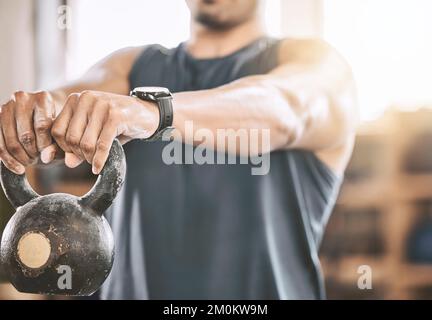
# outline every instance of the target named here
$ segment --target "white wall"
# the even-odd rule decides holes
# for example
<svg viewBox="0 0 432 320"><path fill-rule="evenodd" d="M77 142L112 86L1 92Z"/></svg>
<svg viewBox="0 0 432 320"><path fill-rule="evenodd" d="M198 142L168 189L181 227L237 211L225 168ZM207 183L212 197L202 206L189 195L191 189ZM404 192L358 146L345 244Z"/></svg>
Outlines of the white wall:
<svg viewBox="0 0 432 320"><path fill-rule="evenodd" d="M70 0L72 20L72 25L69 31L67 77L72 79L80 75L94 63L113 51L126 46L137 46L152 43L159 43L168 47L172 47L187 39L189 35L189 23L190 15L184 0L90 0ZM270 33L275 36L281 36L282 3L289 2L294 6L298 2L309 0L267 0L265 9L267 26ZM164 19L160 19L158 12L164 12ZM309 8L302 6L302 10ZM293 18L297 15L292 13Z"/></svg>
<svg viewBox="0 0 432 320"><path fill-rule="evenodd" d="M282 32L285 36L296 37L316 37L322 35L323 25L323 19L322 0L281 0L282 28Z"/></svg>
<svg viewBox="0 0 432 320"><path fill-rule="evenodd" d="M65 80L66 50L66 43L67 31L64 26L64 13L61 0L38 0L35 5L35 53L36 85L40 88L52 88Z"/></svg>
<svg viewBox="0 0 432 320"><path fill-rule="evenodd" d="M3 102L16 90L32 90L34 85L34 52L33 29L33 0L0 0L0 37L1 41L0 58L0 101Z"/></svg>

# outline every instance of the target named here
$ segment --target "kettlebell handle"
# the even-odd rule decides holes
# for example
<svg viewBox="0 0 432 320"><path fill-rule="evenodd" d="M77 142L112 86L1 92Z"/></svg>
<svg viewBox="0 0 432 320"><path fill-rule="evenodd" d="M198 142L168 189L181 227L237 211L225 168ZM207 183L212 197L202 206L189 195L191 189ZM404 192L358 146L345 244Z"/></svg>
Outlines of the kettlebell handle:
<svg viewBox="0 0 432 320"><path fill-rule="evenodd" d="M122 186L125 178L126 168L126 164L124 152L120 142L117 139L113 141L108 158L92 189L78 200L85 207L87 207L102 215L111 205ZM40 196L33 189L26 178L25 174L19 175L11 171L1 161L0 168L0 180L4 193L12 205L15 209Z"/></svg>

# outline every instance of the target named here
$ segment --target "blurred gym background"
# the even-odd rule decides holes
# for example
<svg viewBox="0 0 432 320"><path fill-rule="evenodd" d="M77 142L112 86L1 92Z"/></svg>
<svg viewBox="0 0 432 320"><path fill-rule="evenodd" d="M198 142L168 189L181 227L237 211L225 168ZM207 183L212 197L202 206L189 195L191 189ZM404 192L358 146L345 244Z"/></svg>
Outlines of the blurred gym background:
<svg viewBox="0 0 432 320"><path fill-rule="evenodd" d="M358 85L361 119L356 146L336 208L330 221L322 246L321 259L326 278L329 299L432 299L432 61L432 18L432 0L266 0L266 22L270 33L275 36L322 37L338 49L352 65ZM183 0L13 0L0 0L0 101L4 101L16 90L48 89L58 83L79 76L94 62L118 48L153 43L160 43L170 47L186 39L188 34L188 12ZM35 189L42 193L58 191L82 194L88 190L94 178L85 164L73 170L59 166L28 170L28 177ZM44 299L38 296L19 294L3 280L0 286L0 299ZM372 272L372 288L360 290L357 281L361 275L361 266L368 266ZM0 198L0 229L1 231L13 212L2 194ZM154 12L162 12L169 17L161 20Z"/></svg>

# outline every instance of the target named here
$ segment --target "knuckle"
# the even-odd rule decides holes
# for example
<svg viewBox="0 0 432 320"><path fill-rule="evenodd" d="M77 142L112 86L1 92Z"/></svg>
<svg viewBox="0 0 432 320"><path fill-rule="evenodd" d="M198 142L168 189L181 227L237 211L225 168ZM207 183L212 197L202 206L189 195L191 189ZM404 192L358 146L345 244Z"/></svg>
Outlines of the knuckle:
<svg viewBox="0 0 432 320"><path fill-rule="evenodd" d="M84 152L88 153L92 153L95 149L95 145L93 143L86 141L87 142L82 142L80 143L80 147Z"/></svg>
<svg viewBox="0 0 432 320"><path fill-rule="evenodd" d="M10 100L6 102L7 103L2 104L1 109L0 116L6 112L10 111L14 106L15 105L15 101L14 100Z"/></svg>
<svg viewBox="0 0 432 320"><path fill-rule="evenodd" d="M46 91L38 91L40 92L36 92L35 95L36 96L40 98L47 98L49 97L49 93Z"/></svg>
<svg viewBox="0 0 432 320"><path fill-rule="evenodd" d="M44 102L49 100L50 98L50 94L46 91L39 91L41 92L37 92L34 96L37 102Z"/></svg>
<svg viewBox="0 0 432 320"><path fill-rule="evenodd" d="M68 96L67 101L71 100L75 100L79 98L80 96L80 94L76 93L72 93Z"/></svg>
<svg viewBox="0 0 432 320"><path fill-rule="evenodd" d="M19 138L19 142L20 141L22 145L27 146L33 144L33 143L35 140L35 139L34 135L30 132L26 132L22 134L21 134Z"/></svg>
<svg viewBox="0 0 432 320"><path fill-rule="evenodd" d="M16 100L20 100L25 98L27 97L27 93L24 92L24 91L18 90L20 91L16 91L13 95Z"/></svg>
<svg viewBox="0 0 432 320"><path fill-rule="evenodd" d="M108 143L105 141L101 140L97 142L97 149L100 151L104 152L108 151L110 147Z"/></svg>
<svg viewBox="0 0 432 320"><path fill-rule="evenodd" d="M76 103L76 100L77 102L80 96L78 93L73 93L69 95L66 100L65 105L69 107L70 104L75 103Z"/></svg>
<svg viewBox="0 0 432 320"><path fill-rule="evenodd" d="M13 142L9 142L7 145L8 152L9 150L10 152L11 153L18 153L21 149L20 144L14 141Z"/></svg>
<svg viewBox="0 0 432 320"><path fill-rule="evenodd" d="M77 136L73 134L68 134L66 137L66 142L71 145L75 147L75 146L79 146L80 142L80 138Z"/></svg>
<svg viewBox="0 0 432 320"><path fill-rule="evenodd" d="M56 139L62 139L64 135L64 131L60 128L56 127L53 127L51 131L51 135Z"/></svg>
<svg viewBox="0 0 432 320"><path fill-rule="evenodd" d="M47 119L42 119L44 120L39 120L35 122L35 129L36 133L41 134L43 134L50 130L52 123L53 122Z"/></svg>
<svg viewBox="0 0 432 320"><path fill-rule="evenodd" d="M83 90L85 91L81 92L80 97L80 99L88 99L92 98L94 94L93 93L92 91L88 90Z"/></svg>

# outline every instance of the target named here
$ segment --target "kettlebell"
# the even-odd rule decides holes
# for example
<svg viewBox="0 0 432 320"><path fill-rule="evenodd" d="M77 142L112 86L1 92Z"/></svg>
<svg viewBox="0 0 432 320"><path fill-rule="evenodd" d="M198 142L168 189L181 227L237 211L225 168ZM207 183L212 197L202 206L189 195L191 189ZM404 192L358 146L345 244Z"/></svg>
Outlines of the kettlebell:
<svg viewBox="0 0 432 320"><path fill-rule="evenodd" d="M8 169L1 163L0 170L1 184L6 196L16 211L6 226L1 240L0 259L6 275L17 290L26 293L70 295L84 296L93 294L103 283L111 271L114 258L114 241L111 229L103 214L112 203L123 185L126 169L125 155L119 140L114 140L107 160L93 187L88 193L81 197L63 193L57 193L40 196L31 188L24 174L19 176Z"/></svg>

